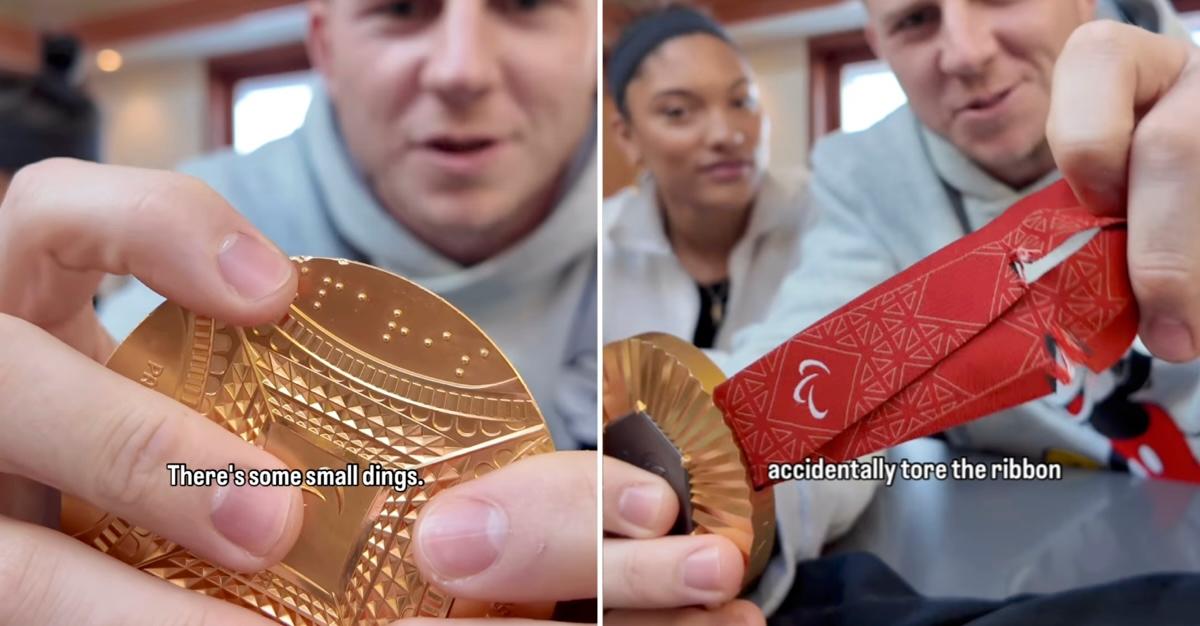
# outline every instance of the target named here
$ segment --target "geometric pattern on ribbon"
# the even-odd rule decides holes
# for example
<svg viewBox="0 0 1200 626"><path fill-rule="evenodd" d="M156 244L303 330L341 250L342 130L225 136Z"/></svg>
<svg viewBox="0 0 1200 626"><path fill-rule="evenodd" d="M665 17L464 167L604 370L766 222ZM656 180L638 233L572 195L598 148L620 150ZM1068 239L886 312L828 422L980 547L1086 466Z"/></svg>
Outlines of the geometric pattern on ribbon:
<svg viewBox="0 0 1200 626"><path fill-rule="evenodd" d="M768 486L767 466L772 463L795 463L814 456L845 461L1054 392L1054 377L1065 375L1061 359L1081 363L1096 371L1109 367L1125 353L1136 334L1137 314L1125 263L1125 231L1122 219L1095 217L1081 207L1065 182L1060 182L1019 202L987 226L951 244L881 284L802 331L717 387L713 395L747 458L756 488ZM1084 246L1032 284L1025 282L1015 264L1036 261L1079 232L1098 227L1102 230Z"/></svg>

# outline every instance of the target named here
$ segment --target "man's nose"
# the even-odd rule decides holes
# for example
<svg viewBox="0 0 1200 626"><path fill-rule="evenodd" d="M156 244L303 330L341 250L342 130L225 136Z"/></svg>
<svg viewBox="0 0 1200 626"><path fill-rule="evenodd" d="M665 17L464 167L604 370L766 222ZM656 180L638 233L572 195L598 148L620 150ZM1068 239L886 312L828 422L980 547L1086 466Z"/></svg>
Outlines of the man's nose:
<svg viewBox="0 0 1200 626"><path fill-rule="evenodd" d="M446 0L438 21L434 47L431 51L423 75L424 86L451 104L458 106L469 104L486 94L494 85L498 78L498 63L494 44L487 0Z"/></svg>
<svg viewBox="0 0 1200 626"><path fill-rule="evenodd" d="M992 26L975 3L968 0L947 0L943 4L942 13L941 52L939 62L941 71L950 75L965 78L969 78L981 75L1000 49Z"/></svg>

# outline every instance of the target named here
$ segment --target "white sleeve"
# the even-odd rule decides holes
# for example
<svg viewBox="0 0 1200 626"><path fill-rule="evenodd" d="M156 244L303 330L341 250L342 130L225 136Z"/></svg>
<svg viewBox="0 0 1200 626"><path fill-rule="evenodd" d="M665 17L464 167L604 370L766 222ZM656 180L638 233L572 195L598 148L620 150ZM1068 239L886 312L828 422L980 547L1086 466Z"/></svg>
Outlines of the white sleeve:
<svg viewBox="0 0 1200 626"><path fill-rule="evenodd" d="M793 481L775 486L775 496L778 554L768 565L755 588L745 597L759 606L769 616L779 607L795 583L795 572L800 561L817 558L826 544L839 538L847 532L869 504L880 483L876 481Z"/></svg>
<svg viewBox="0 0 1200 626"><path fill-rule="evenodd" d="M98 313L101 323L117 342L121 342L166 299L136 279L131 278L126 284L109 295L99 300Z"/></svg>

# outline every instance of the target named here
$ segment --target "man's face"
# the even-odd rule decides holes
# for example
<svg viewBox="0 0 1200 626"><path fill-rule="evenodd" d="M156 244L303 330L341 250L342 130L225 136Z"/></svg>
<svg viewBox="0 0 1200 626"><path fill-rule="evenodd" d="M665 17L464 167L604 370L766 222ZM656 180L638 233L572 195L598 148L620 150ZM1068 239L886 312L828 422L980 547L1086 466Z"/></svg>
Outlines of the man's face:
<svg viewBox="0 0 1200 626"><path fill-rule="evenodd" d="M314 0L310 49L326 80L347 146L383 204L411 229L424 236L460 232L466 237L511 228L511 223L541 220L556 182L593 123L595 115L596 0Z"/></svg>
<svg viewBox="0 0 1200 626"><path fill-rule="evenodd" d="M1043 159L1052 168L1045 139L1054 63L1072 31L1094 15L1094 0L866 0L869 13L868 37L879 56L889 63L906 93L916 116L928 127L951 142L990 173L1004 179L1020 178L1030 160Z"/></svg>
<svg viewBox="0 0 1200 626"><path fill-rule="evenodd" d="M748 67L729 44L708 34L694 34L671 39L645 58L626 91L627 116L618 124L618 137L631 160L646 167L668 200L714 211L742 211L753 202L766 163L765 144L759 140L765 127L756 87Z"/></svg>

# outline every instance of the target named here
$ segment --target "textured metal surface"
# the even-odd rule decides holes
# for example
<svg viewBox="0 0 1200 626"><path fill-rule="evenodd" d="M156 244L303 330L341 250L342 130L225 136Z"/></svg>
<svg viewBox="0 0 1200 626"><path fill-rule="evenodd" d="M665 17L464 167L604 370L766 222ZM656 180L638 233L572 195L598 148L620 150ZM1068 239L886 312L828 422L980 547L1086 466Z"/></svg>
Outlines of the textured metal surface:
<svg viewBox="0 0 1200 626"><path fill-rule="evenodd" d="M202 413L249 442L265 448L295 469L344 468L348 463L417 470L426 484L398 491L390 487L305 487L304 528L294 548L277 567L255 574L238 574L205 562L179 546L74 500L64 502L64 529L86 543L166 581L255 610L285 625L373 625L413 616L452 617L490 615L548 616L553 607L457 602L423 581L410 554L410 530L423 504L440 491L530 455L552 451L552 440L533 398L513 367L481 330L447 302L411 282L367 265L324 259L301 259L299 293L287 316L275 324L236 329L187 312L168 302L155 311L112 356L109 367Z"/></svg>
<svg viewBox="0 0 1200 626"><path fill-rule="evenodd" d="M693 534L714 533L729 537L748 559L744 583L752 582L762 571L769 560L775 536L774 500L772 489L756 491L751 487L747 465L721 413L712 402L712 389L724 380L722 373L699 349L677 338L662 334L646 334L607 345L604 350L603 413L605 426L630 414L641 412L648 416L679 451L690 482Z"/></svg>

